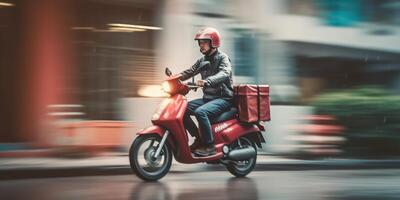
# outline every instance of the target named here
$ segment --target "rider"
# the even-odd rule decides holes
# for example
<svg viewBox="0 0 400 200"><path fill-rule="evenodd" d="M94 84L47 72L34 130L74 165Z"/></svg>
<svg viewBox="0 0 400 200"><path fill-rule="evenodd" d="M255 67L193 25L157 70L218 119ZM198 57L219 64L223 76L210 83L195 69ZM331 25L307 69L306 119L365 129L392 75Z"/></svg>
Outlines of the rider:
<svg viewBox="0 0 400 200"><path fill-rule="evenodd" d="M217 116L230 109L233 105L233 84L231 66L231 62L228 56L219 50L220 44L220 34L215 28L207 27L197 32L194 39L198 41L200 51L204 56L198 59L192 67L182 72L181 81L186 80L200 73L202 80L198 80L196 84L198 86L203 87L203 98L197 99L189 102L184 120L185 126L191 135L197 138L190 148L196 154L200 156L209 156L215 154L214 138L212 133L210 119ZM190 117L190 115L194 115L199 123L199 129L201 130L203 142L203 147L201 144L198 129ZM207 68L199 71L197 69L202 61L209 61L211 65Z"/></svg>

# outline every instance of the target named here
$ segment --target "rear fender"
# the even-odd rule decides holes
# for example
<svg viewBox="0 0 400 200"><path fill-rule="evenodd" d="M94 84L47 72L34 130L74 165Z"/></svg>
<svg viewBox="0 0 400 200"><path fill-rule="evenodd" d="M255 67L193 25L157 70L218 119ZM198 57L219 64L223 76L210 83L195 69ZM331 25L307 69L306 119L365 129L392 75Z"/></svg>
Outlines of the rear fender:
<svg viewBox="0 0 400 200"><path fill-rule="evenodd" d="M250 140L255 142L257 146L257 147L262 148L261 142L262 143L266 143L266 142L261 132L256 132L249 134L244 137L248 138Z"/></svg>

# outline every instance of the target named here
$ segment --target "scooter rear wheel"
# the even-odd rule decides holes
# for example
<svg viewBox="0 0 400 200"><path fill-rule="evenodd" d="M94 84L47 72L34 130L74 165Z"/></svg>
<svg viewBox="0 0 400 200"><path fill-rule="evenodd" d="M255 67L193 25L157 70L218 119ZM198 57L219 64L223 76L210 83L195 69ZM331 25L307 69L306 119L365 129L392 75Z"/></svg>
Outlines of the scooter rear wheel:
<svg viewBox="0 0 400 200"><path fill-rule="evenodd" d="M160 179L168 173L172 163L172 153L170 149L167 144L164 145L158 157L156 158L153 157L161 140L160 136L154 135L143 135L136 138L132 144L130 149L129 154L130 165L133 172L140 178L147 181L155 181Z"/></svg>
<svg viewBox="0 0 400 200"><path fill-rule="evenodd" d="M230 161L226 167L229 172L233 175L237 177L244 177L250 173L251 172L252 172L255 167L257 158L257 154L255 156L249 159L241 161ZM230 149L235 149L244 147L249 146L253 147L256 151L257 152L257 148L255 143L247 138L243 137L237 139L241 142L236 141L230 145Z"/></svg>

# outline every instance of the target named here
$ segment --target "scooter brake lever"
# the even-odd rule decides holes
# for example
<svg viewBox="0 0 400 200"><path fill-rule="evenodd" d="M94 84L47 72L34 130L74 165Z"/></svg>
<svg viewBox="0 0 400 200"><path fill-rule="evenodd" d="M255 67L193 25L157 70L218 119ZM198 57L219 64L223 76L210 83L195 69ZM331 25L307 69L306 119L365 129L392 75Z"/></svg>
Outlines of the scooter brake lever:
<svg viewBox="0 0 400 200"><path fill-rule="evenodd" d="M187 82L186 85L191 86L195 86L197 85L193 82Z"/></svg>

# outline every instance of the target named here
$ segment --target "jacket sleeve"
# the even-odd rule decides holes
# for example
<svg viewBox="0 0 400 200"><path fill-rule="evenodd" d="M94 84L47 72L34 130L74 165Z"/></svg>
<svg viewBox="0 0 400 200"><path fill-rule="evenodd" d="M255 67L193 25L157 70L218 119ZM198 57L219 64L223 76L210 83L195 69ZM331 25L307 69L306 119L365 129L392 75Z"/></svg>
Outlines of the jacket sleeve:
<svg viewBox="0 0 400 200"><path fill-rule="evenodd" d="M225 81L230 77L232 69L231 64L231 62L228 56L225 55L224 54L218 67L219 71L218 73L207 78L206 81L209 86L212 86Z"/></svg>
<svg viewBox="0 0 400 200"><path fill-rule="evenodd" d="M195 64L193 65L188 69L180 73L183 75L180 77L181 82L182 81L184 81L198 74L197 68L199 67L200 60L201 59L197 60Z"/></svg>

